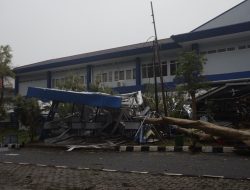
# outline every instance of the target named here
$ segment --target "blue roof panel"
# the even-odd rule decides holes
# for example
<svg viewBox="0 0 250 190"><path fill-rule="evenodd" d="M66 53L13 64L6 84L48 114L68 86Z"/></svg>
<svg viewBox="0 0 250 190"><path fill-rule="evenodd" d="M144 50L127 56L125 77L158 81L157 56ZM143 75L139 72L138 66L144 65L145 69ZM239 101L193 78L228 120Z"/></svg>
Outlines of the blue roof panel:
<svg viewBox="0 0 250 190"><path fill-rule="evenodd" d="M99 107L120 108L121 106L121 97L111 95L97 92L80 92L68 91L53 89L46 88L28 87L27 97L31 97L39 99L45 101L54 101L70 103L82 105L86 105L90 106Z"/></svg>

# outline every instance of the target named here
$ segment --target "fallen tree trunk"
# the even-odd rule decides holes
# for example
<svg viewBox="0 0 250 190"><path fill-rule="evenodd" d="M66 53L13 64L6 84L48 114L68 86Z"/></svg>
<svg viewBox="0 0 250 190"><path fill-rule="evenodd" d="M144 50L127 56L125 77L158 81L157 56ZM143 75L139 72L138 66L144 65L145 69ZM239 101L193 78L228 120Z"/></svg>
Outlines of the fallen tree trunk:
<svg viewBox="0 0 250 190"><path fill-rule="evenodd" d="M176 127L176 131L177 131L181 133L185 134L190 137L193 138L197 139L201 141L213 141L215 140L212 136L202 132L195 132L194 130L190 129L183 128L176 126L174 127Z"/></svg>
<svg viewBox="0 0 250 190"><path fill-rule="evenodd" d="M192 138L198 139L200 141L214 141L215 139L214 140L213 136L207 134L201 131L194 131L194 129L188 129L176 126L175 127L176 131L181 132L179 133L183 133Z"/></svg>
<svg viewBox="0 0 250 190"><path fill-rule="evenodd" d="M198 120L198 121L169 117L164 117L160 118L150 118L145 120L145 123L158 124L171 124L180 126L188 128L192 128L201 130L207 134L214 136L225 137L231 139L242 141L249 145L250 136L250 132L243 131L225 127L219 126L212 123L207 122Z"/></svg>

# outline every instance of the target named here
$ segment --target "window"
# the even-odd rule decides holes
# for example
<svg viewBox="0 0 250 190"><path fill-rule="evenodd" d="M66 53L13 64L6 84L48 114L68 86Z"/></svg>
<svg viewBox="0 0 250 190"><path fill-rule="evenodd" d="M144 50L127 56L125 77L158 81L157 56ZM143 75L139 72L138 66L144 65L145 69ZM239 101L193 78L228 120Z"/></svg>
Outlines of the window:
<svg viewBox="0 0 250 190"><path fill-rule="evenodd" d="M65 84L65 78L61 78L60 80L60 84L63 85Z"/></svg>
<svg viewBox="0 0 250 190"><path fill-rule="evenodd" d="M95 82L97 83L101 82L101 74L97 74L96 77Z"/></svg>
<svg viewBox="0 0 250 190"><path fill-rule="evenodd" d="M224 48L220 49L218 49L217 52L220 53L225 52L227 50Z"/></svg>
<svg viewBox="0 0 250 190"><path fill-rule="evenodd" d="M132 78L132 74L131 70L126 70L126 78L127 80Z"/></svg>
<svg viewBox="0 0 250 190"><path fill-rule="evenodd" d="M147 78L147 66L146 65L142 65L142 78Z"/></svg>
<svg viewBox="0 0 250 190"><path fill-rule="evenodd" d="M52 79L52 88L56 87L55 86L55 79Z"/></svg>
<svg viewBox="0 0 250 190"><path fill-rule="evenodd" d="M229 47L231 48L227 48L227 51L234 51L236 49L233 47Z"/></svg>
<svg viewBox="0 0 250 190"><path fill-rule="evenodd" d="M171 60L173 61L170 61L170 75L176 75L176 69L177 71L176 62L175 60Z"/></svg>
<svg viewBox="0 0 250 190"><path fill-rule="evenodd" d="M119 75L118 71L115 71L114 76L115 74L115 81L118 81L119 79Z"/></svg>
<svg viewBox="0 0 250 190"><path fill-rule="evenodd" d="M204 55L208 52L205 51L200 52L201 55Z"/></svg>
<svg viewBox="0 0 250 190"><path fill-rule="evenodd" d="M69 82L70 81L70 77L68 76L66 77L65 78L65 82Z"/></svg>
<svg viewBox="0 0 250 190"><path fill-rule="evenodd" d="M238 46L239 51L241 49L246 49L246 46L244 45L240 45L242 46Z"/></svg>
<svg viewBox="0 0 250 190"><path fill-rule="evenodd" d="M167 62L162 62L162 74L163 76L167 76Z"/></svg>
<svg viewBox="0 0 250 190"><path fill-rule="evenodd" d="M80 80L83 85L85 81L84 80L84 76L80 76Z"/></svg>
<svg viewBox="0 0 250 190"><path fill-rule="evenodd" d="M124 71L119 71L119 80L124 80Z"/></svg>
<svg viewBox="0 0 250 190"><path fill-rule="evenodd" d="M111 82L112 82L113 78L113 75L111 74L113 74L111 70L108 74L108 81Z"/></svg>
<svg viewBox="0 0 250 190"><path fill-rule="evenodd" d="M156 77L160 77L160 73L161 75L160 70L159 68L160 68L158 64L159 63L155 63L155 73ZM154 68L153 65L152 63L152 65L152 73ZM154 77L154 72L153 75L152 77ZM150 67L149 69L151 69Z"/></svg>
<svg viewBox="0 0 250 190"><path fill-rule="evenodd" d="M250 45L249 45L246 47L250 48Z"/></svg>
<svg viewBox="0 0 250 190"><path fill-rule="evenodd" d="M206 53L211 54L216 53L216 50L210 50Z"/></svg>
<svg viewBox="0 0 250 190"><path fill-rule="evenodd" d="M133 72L133 79L136 79L136 69L134 67Z"/></svg>
<svg viewBox="0 0 250 190"><path fill-rule="evenodd" d="M151 64L146 64L142 65L142 78L153 78L154 76L154 68L153 63L149 63ZM166 62L162 62L162 74L163 76L167 76L167 62L165 61ZM155 63L155 71L156 77L160 77L160 65L157 63Z"/></svg>
<svg viewBox="0 0 250 190"><path fill-rule="evenodd" d="M102 73L102 82L107 82L107 73Z"/></svg>
<svg viewBox="0 0 250 190"><path fill-rule="evenodd" d="M148 78L152 78L154 76L153 69L153 64L152 63L147 65L147 70Z"/></svg>
<svg viewBox="0 0 250 190"><path fill-rule="evenodd" d="M59 85L59 79L55 79L55 87L58 87Z"/></svg>

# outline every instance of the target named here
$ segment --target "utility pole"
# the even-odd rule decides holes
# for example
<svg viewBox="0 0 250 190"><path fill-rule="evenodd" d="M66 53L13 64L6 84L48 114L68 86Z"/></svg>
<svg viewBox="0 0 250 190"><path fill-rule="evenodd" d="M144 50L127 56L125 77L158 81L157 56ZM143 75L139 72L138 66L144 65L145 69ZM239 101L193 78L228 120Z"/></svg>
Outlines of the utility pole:
<svg viewBox="0 0 250 190"><path fill-rule="evenodd" d="M154 46L155 44L154 52L155 50L155 55L156 55L159 66L160 76L161 87L163 103L165 116L167 116L167 110L166 99L164 85L162 71L162 65L160 57L159 48L158 40L157 35L155 20L154 16L153 5L151 0L151 6L152 14L154 29L155 37L155 41Z"/></svg>
<svg viewBox="0 0 250 190"><path fill-rule="evenodd" d="M157 78L156 73L156 56L155 45L155 41L153 41L153 65L154 81L154 85L155 97L156 113L159 114L159 107L158 92Z"/></svg>

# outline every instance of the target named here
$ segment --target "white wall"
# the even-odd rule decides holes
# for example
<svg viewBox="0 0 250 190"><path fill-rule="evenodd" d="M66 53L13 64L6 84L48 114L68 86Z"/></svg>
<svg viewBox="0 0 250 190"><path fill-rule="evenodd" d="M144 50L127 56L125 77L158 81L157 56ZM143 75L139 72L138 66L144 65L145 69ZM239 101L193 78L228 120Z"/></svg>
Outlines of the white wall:
<svg viewBox="0 0 250 190"><path fill-rule="evenodd" d="M250 71L250 37L246 37L234 36L234 39L231 38L229 39L224 38L223 40L214 42L210 41L203 41L199 43L200 48L200 52L206 52L205 57L207 58L207 62L204 68L204 74L209 75L231 73L247 71ZM136 63L135 58L120 58L119 60L115 60L109 63L106 61L101 61L92 66L92 82L94 82L97 75L102 75L103 73L107 73L112 72L112 81L103 82L101 78L101 85L109 87L117 87L119 83L121 87L122 86L132 86L136 85L136 79L133 79L133 71L136 67ZM32 73L32 74L20 76L19 93L22 95L26 95L28 86L41 87L47 87L46 72L41 72L36 74ZM70 74L72 74L80 76L84 76L84 81L86 86L86 81L87 71L84 66L79 65L79 67L71 70L67 69L63 70L63 68L59 71L51 71L51 78L52 80L64 78ZM170 60L176 60L179 52L175 51L161 52L161 61L167 61L167 76L164 76L164 82L172 82L175 76L170 75ZM146 64L152 63L152 55L140 55L141 65ZM115 71L124 71L124 80L115 81ZM141 78L142 84L154 83L154 78ZM131 70L131 79L126 79L126 70ZM226 49L226 52L217 52L222 49ZM215 49L216 53L208 53L208 52ZM228 48L234 48L234 51L228 51ZM239 46L245 46L245 49L240 49ZM159 76L157 81L160 82ZM141 77L142 75L142 69L141 71ZM191 45L186 45L189 47Z"/></svg>
<svg viewBox="0 0 250 190"><path fill-rule="evenodd" d="M175 76L174 75L170 75L170 63L171 65L170 61L175 60L178 58L175 56L168 56L170 55L166 56L162 55L161 58L162 56L161 62L167 62L167 76L163 76L163 81L166 82L172 82ZM154 83L154 79L153 77L151 78L142 78L141 80L143 85L144 84L152 84ZM145 60L142 62L142 66L144 64L148 64L152 63L152 58L150 59ZM160 82L160 77L157 77L157 82ZM142 69L141 72L142 74Z"/></svg>
<svg viewBox="0 0 250 190"><path fill-rule="evenodd" d="M23 96L26 96L27 94L28 87L41 87L46 88L47 86L47 80L30 80L32 81L28 81L20 82L19 85L19 94Z"/></svg>
<svg viewBox="0 0 250 190"><path fill-rule="evenodd" d="M220 74L231 73L247 71L250 71L250 41L240 41L242 42L227 44L223 44L215 46L210 46L201 48L201 52L205 51L207 52L212 50L216 50L217 52L215 53L209 54L205 54L207 61L204 68L204 74L207 75ZM220 49L226 49L229 48L236 48L232 51L218 52L219 48ZM244 46L247 48L243 49L239 49L240 46Z"/></svg>
<svg viewBox="0 0 250 190"><path fill-rule="evenodd" d="M52 72L51 77L51 84L52 82L51 86L52 88L57 86L52 86L54 85L53 82L54 80L58 80L61 81L61 79L65 79L65 77L67 77L71 75L75 75L80 77L84 77L84 85L86 85L86 81L87 73L86 68L82 68L80 67L79 69L75 69L69 70L71 69L58 71L56 72L57 71Z"/></svg>
<svg viewBox="0 0 250 190"><path fill-rule="evenodd" d="M134 80L133 77L133 69L137 68L136 67L136 65L135 61L122 61L124 62L116 63L111 63L103 65L99 65L93 66L92 75L92 82L95 83L97 75L101 76L101 85L108 87L118 87L119 85L122 86L132 86L136 84L135 78ZM119 71L124 71L124 80L121 80L115 81L115 71L121 72ZM109 79L106 83L102 79L102 74L105 73L109 74L109 72L112 72L112 80L110 83ZM126 70L130 70L131 72L131 79L127 79L126 76ZM107 77L109 77L108 75Z"/></svg>

